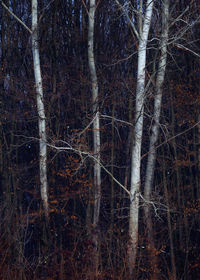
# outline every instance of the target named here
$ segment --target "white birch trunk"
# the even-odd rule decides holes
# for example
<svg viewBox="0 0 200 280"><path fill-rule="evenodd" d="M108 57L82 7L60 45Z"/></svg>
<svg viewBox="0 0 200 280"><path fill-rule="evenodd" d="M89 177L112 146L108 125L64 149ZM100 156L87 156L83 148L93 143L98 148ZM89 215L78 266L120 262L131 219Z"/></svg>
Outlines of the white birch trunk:
<svg viewBox="0 0 200 280"><path fill-rule="evenodd" d="M169 6L169 0L164 0L163 4L162 17L162 34L160 50L161 50L157 76L156 83L156 91L154 101L154 108L153 121L152 132L150 138L150 142L148 158L147 165L145 181L144 195L146 200L150 201L151 197L152 186L154 174L154 170L156 157L156 143L158 139L159 127L160 114L161 110L162 96L162 87L164 80L166 66L167 56L167 50L168 32L168 28ZM148 206L146 209L149 208Z"/></svg>
<svg viewBox="0 0 200 280"><path fill-rule="evenodd" d="M168 27L169 7L169 0L163 0L162 21L162 30L160 46L160 58L158 67L158 71L156 81L155 95L154 102L154 106L153 121L152 130L150 138L150 142L145 179L144 194L145 199L147 202L144 208L146 225L147 229L146 228L147 234L148 248L150 260L154 268L154 273L156 274L152 277L156 279L157 265L156 257L154 253L155 251L152 222L151 211L151 206L148 202L151 200L152 186L153 182L155 165L156 157L156 144L158 139L159 129L159 124L161 108L162 100L162 87L164 80L166 66L167 56Z"/></svg>
<svg viewBox="0 0 200 280"><path fill-rule="evenodd" d="M93 124L93 146L94 156L96 157L97 161L94 162L94 204L93 221L93 225L96 232L96 228L99 222L100 205L101 199L101 167L98 162L100 162L100 120L99 116L98 95L98 83L95 64L94 57L94 21L96 5L96 0L90 0L89 16L88 37L88 60L91 79L92 89L93 113L93 117L95 117ZM96 273L98 269L98 237L96 233L93 240L96 252L96 256L94 256L94 262Z"/></svg>
<svg viewBox="0 0 200 280"><path fill-rule="evenodd" d="M129 264L129 270L131 275L132 275L136 262L137 249L138 243L138 236L139 214L139 202L140 180L141 158L142 137L143 131L143 123L144 103L145 95L144 97L145 85L145 78L146 56L146 50L149 32L154 1L148 0L146 6L146 10L143 25L141 29L142 31L139 35L138 61L137 85L136 96L136 111L135 118L134 137L132 151L131 179L131 188L130 192L131 196L130 208L129 229L129 248L128 252Z"/></svg>
<svg viewBox="0 0 200 280"><path fill-rule="evenodd" d="M46 120L45 115L44 102L42 82L39 53L38 34L38 27L37 4L37 0L32 0L32 48L34 68L35 82L36 91L37 107L38 115L39 135L39 139L40 143L39 152L40 175L40 182L41 196L46 217L48 218L48 201L47 178L47 156L46 133Z"/></svg>

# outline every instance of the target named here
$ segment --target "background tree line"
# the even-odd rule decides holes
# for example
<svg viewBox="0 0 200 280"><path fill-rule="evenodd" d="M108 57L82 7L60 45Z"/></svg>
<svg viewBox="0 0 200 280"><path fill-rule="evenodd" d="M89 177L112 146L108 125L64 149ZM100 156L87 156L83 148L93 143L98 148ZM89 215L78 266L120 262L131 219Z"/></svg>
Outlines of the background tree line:
<svg viewBox="0 0 200 280"><path fill-rule="evenodd" d="M0 273L2 279L186 279L196 279L200 274L199 261L199 183L200 160L199 75L199 1L142 0L128 1L109 0L105 1L84 0L24 1L1 1L0 46L0 134L0 175L1 179L0 210L1 219L0 240ZM39 50L42 83L36 79L36 64L34 58L34 50ZM41 165L44 144L47 149L47 182L46 186ZM45 115L41 115L41 101L44 106ZM42 192L45 187L48 200ZM37 5L38 15L34 14ZM19 22L11 13L24 23Z"/></svg>

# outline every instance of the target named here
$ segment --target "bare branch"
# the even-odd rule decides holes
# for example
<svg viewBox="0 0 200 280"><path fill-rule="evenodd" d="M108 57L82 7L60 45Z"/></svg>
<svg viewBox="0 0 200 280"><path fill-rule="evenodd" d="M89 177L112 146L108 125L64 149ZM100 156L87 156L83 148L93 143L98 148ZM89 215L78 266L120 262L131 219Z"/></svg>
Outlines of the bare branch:
<svg viewBox="0 0 200 280"><path fill-rule="evenodd" d="M133 22L130 18L124 6L121 5L118 0L115 0L115 1L120 8L122 10L131 26L138 40L140 38L139 34L136 28L134 23Z"/></svg>
<svg viewBox="0 0 200 280"><path fill-rule="evenodd" d="M92 159L100 165L104 170L122 189L126 191L126 192L130 197L130 193L129 190L122 185L112 174L95 156L88 152L82 151L76 148L75 148L67 143L68 142L62 141L64 143L68 146L64 147L59 147L55 145L47 143L47 146L59 151L71 151L77 154L82 158L82 156L86 156Z"/></svg>
<svg viewBox="0 0 200 280"><path fill-rule="evenodd" d="M19 23L23 25L25 29L29 31L30 34L32 34L32 30L22 21L6 6L2 0L0 1L3 7L16 19Z"/></svg>
<svg viewBox="0 0 200 280"><path fill-rule="evenodd" d="M185 13L189 10L189 6L187 6L185 10L172 22L169 26L170 29L177 21L181 20L182 22L182 18Z"/></svg>
<svg viewBox="0 0 200 280"><path fill-rule="evenodd" d="M188 48L181 44L175 43L177 44L173 44L178 48L184 50L185 50L191 53L195 56L199 58L200 58L200 54L199 54L192 50Z"/></svg>
<svg viewBox="0 0 200 280"><path fill-rule="evenodd" d="M133 126L133 124L129 122L118 119L108 115L103 115L102 113L101 117L104 118L111 119L118 122L122 123L126 125L134 127Z"/></svg>

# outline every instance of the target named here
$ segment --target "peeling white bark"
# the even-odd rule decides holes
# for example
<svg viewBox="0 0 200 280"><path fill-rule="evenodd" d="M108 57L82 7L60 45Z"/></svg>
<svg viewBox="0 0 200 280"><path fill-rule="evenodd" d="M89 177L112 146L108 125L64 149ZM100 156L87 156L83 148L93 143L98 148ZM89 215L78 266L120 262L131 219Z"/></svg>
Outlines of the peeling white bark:
<svg viewBox="0 0 200 280"><path fill-rule="evenodd" d="M146 50L149 32L154 1L148 0L146 4L146 10L143 25L140 34L139 38L138 59L137 85L136 96L136 111L135 118L134 137L132 151L131 179L131 186L130 195L131 199L130 206L129 231L129 248L128 252L129 262L129 267L130 273L131 275L135 267L137 251L138 243L139 208L140 177L141 161L141 153L142 139L143 129L144 107L144 103L145 95L144 97L145 87L145 78L146 56Z"/></svg>
<svg viewBox="0 0 200 280"><path fill-rule="evenodd" d="M32 48L34 68L35 81L36 93L37 106L38 116L39 136L40 144L39 154L40 174L40 182L41 196L43 203L46 218L48 216L48 197L47 174L47 155L46 132L46 120L45 115L44 102L42 82L40 63L39 53L38 34L38 27L37 4L37 0L32 0Z"/></svg>

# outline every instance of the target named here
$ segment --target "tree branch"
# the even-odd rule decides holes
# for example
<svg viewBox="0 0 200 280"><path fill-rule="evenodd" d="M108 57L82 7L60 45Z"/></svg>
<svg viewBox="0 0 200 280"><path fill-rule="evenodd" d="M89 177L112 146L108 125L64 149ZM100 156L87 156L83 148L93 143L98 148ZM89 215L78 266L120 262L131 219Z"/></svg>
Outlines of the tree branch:
<svg viewBox="0 0 200 280"><path fill-rule="evenodd" d="M25 29L29 31L30 34L32 34L32 30L24 23L6 6L2 0L0 1L3 7L16 19L19 23L23 25Z"/></svg>

